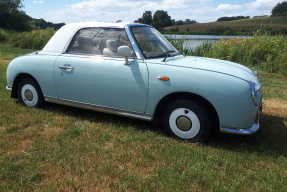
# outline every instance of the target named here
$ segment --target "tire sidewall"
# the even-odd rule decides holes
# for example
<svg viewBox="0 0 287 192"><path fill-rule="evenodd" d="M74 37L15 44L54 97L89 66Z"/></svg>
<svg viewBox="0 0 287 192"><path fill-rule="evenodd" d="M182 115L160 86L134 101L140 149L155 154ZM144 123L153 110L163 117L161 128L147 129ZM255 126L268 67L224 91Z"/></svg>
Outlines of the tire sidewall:
<svg viewBox="0 0 287 192"><path fill-rule="evenodd" d="M19 99L21 103L22 104L26 106L39 108L43 106L44 104L44 100L40 87L36 81L30 78L24 78L19 84L18 89L18 93ZM29 91L32 93L33 97L33 99L31 100L29 100L26 98L24 93L25 91Z"/></svg>
<svg viewBox="0 0 287 192"><path fill-rule="evenodd" d="M204 106L194 101L185 99L179 99L181 100L177 100L173 101L167 105L163 113L162 120L162 124L165 131L169 136L183 140L187 140L193 142L201 141L205 141L209 138L211 131L211 119L208 112L206 110ZM171 121L171 120L175 120L175 118L171 116L178 110L179 112L181 109L185 109L189 112L188 113L187 117L191 120L192 124L192 128L191 129L187 131L183 131L176 127L176 123Z"/></svg>

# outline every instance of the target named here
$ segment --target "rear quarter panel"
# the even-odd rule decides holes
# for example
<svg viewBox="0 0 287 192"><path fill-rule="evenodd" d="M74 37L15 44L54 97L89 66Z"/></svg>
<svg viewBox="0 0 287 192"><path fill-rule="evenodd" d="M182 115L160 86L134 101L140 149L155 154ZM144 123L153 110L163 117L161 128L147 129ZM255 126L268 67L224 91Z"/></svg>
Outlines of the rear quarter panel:
<svg viewBox="0 0 287 192"><path fill-rule="evenodd" d="M57 97L56 89L55 89L53 77L53 68L54 62L57 56L55 55L45 55L37 54L32 54L19 57L11 61L7 69L7 79L8 85L12 85L13 87L14 80L21 74L26 74L30 75L34 78L35 78L38 83L40 86L44 96L48 96Z"/></svg>

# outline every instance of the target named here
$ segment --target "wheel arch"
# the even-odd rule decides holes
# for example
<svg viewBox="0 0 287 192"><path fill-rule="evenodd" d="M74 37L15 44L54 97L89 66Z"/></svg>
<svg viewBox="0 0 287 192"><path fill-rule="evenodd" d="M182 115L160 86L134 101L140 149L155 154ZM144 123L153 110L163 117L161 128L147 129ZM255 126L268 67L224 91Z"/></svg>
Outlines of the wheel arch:
<svg viewBox="0 0 287 192"><path fill-rule="evenodd" d="M19 98L18 94L18 90L19 84L22 80L26 78L30 78L37 82L39 86L39 84L38 81L31 75L26 73L22 73L18 75L14 80L12 88L11 98L17 99Z"/></svg>
<svg viewBox="0 0 287 192"><path fill-rule="evenodd" d="M185 99L194 100L198 102L206 108L210 114L213 126L214 128L215 126L215 130L219 131L220 127L218 114L216 110L213 106L208 100L203 97L193 93L183 92L176 92L178 93L173 93L168 95L161 99L156 108L154 114L153 119L155 127L156 126L161 126L160 119L161 116L166 105L173 100L180 99Z"/></svg>

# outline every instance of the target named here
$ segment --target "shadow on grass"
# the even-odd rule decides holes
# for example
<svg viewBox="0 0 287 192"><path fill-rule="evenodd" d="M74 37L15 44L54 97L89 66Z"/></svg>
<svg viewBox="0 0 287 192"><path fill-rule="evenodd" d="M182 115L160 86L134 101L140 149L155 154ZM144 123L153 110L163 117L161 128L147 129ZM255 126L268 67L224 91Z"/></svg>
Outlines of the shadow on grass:
<svg viewBox="0 0 287 192"><path fill-rule="evenodd" d="M214 137L210 142L205 144L211 147L221 148L233 151L252 153L260 153L277 157L279 156L283 156L287 158L287 127L284 123L284 121L287 122L287 118L265 114L261 114L260 123L260 128L258 132L251 135L239 135L225 134L221 133ZM96 123L107 124L113 124L116 126L127 127L131 127L139 131L152 131L158 134L164 134L161 129L152 127L152 123L146 121L108 114L93 111L54 104L49 103L45 109L54 113L71 116L71 117L79 119Z"/></svg>
<svg viewBox="0 0 287 192"><path fill-rule="evenodd" d="M251 135L238 135L224 134L220 134L209 143L208 145L234 151L256 153L256 152L263 153L267 155L278 156L283 156L287 158L287 127L284 123L284 121L287 122L287 118L265 114L261 114L260 119L260 129L255 133Z"/></svg>
<svg viewBox="0 0 287 192"><path fill-rule="evenodd" d="M122 116L105 113L95 111L91 110L72 107L50 103L47 103L46 107L44 109L52 112L73 117L74 118L78 118L79 120L83 120L96 123L105 124L113 124L117 126L127 127L127 126L135 128L135 129L144 131L147 130L154 130L151 126L151 122L126 117Z"/></svg>

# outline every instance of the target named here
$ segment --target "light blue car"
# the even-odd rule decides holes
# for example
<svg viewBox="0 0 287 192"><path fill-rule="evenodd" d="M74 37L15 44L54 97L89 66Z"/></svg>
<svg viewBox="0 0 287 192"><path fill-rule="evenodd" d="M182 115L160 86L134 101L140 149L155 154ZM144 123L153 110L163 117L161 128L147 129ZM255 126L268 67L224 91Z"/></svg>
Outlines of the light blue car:
<svg viewBox="0 0 287 192"><path fill-rule="evenodd" d="M33 107L42 107L46 102L50 102L126 116L154 122L154 125L161 126L170 136L194 142L208 139L217 131L238 134L251 134L257 131L259 127L258 115L261 109L261 84L256 76L256 72L239 64L215 59L186 56L181 55L157 30L150 26L141 24L107 23L84 22L65 25L52 37L43 50L16 58L9 65L7 71L7 89L11 91L11 98L19 99L22 104Z"/></svg>

